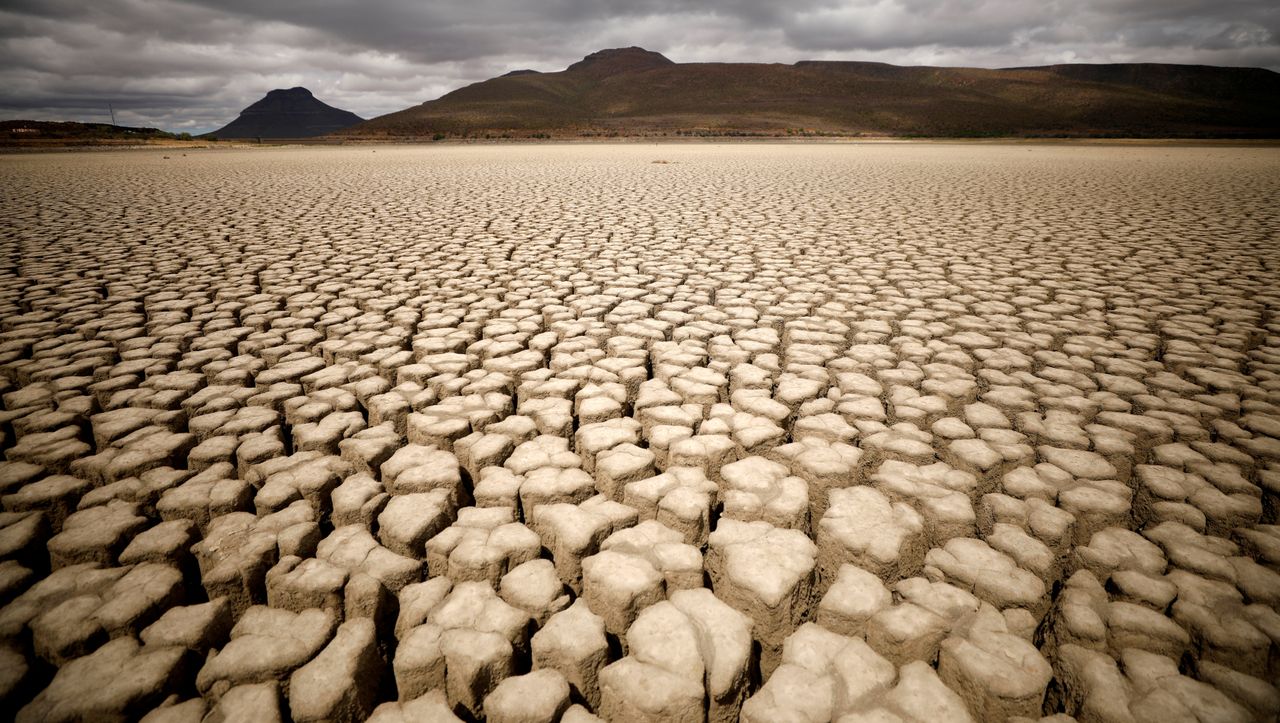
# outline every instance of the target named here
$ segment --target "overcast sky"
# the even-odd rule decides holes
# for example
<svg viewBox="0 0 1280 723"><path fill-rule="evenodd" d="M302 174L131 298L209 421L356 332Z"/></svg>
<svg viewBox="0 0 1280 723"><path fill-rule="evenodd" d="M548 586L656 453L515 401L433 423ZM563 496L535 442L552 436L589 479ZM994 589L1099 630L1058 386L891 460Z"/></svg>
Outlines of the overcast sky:
<svg viewBox="0 0 1280 723"><path fill-rule="evenodd" d="M119 123L200 132L220 127L272 88L307 86L323 101L368 118L419 104L458 87L520 67L555 72L597 49L636 45L661 52L676 62L711 61L792 62L803 59L857 59L896 63L996 67L1072 62L1168 62L1280 68L1280 2L1273 0L732 0L1 0L0 5L0 118L106 121L110 102Z"/></svg>

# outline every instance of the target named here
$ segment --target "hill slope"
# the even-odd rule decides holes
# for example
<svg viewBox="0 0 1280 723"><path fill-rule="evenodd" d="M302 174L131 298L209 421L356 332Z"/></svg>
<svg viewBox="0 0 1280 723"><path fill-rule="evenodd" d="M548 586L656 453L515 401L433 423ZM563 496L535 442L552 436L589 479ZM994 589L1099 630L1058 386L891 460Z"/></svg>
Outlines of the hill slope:
<svg viewBox="0 0 1280 723"><path fill-rule="evenodd" d="M62 121L0 120L0 146L11 147L23 147L85 145L122 145L165 141L190 140L188 135L171 133L154 128L121 126L102 123L87 123Z"/></svg>
<svg viewBox="0 0 1280 723"><path fill-rule="evenodd" d="M330 106L315 98L307 88L297 87L289 89L271 90L265 97L244 109L236 119L222 128L207 134L211 138L304 138L317 136L347 128L362 121L356 114Z"/></svg>
<svg viewBox="0 0 1280 723"><path fill-rule="evenodd" d="M905 67L869 62L802 61L792 65L745 63L674 63L657 53L635 48L599 51L557 73L516 72L461 88L432 101L353 126L337 135L368 138L495 133L564 135L694 133L811 133L964 136L968 135L1181 136L1280 137L1280 75L1265 69L1153 64L1071 65L1003 69Z"/></svg>

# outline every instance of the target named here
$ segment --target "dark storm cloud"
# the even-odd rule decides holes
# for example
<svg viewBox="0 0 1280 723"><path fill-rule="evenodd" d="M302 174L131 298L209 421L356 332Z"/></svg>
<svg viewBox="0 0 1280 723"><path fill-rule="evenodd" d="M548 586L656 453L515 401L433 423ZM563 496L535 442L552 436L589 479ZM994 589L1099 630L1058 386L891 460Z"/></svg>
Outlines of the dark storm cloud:
<svg viewBox="0 0 1280 723"><path fill-rule="evenodd" d="M792 61L808 58L876 60L895 63L1002 67L1067 62L1167 62L1280 67L1280 4L1272 0L803 0L785 3L762 0L473 0L442 2L401 0L7 0L0 4L0 116L104 121L111 103L121 123L200 131L218 127L271 88L305 85L325 101L369 117L417 104L460 86L516 68L558 70L594 49L636 44L664 53L676 61Z"/></svg>

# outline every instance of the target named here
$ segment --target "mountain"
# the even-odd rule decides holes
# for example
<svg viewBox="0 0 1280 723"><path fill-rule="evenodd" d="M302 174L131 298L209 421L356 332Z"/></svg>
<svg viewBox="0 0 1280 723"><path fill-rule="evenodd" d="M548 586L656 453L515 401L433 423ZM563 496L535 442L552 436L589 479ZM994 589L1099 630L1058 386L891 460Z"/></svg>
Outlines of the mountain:
<svg viewBox="0 0 1280 723"><path fill-rule="evenodd" d="M435 100L358 124L335 135L356 138L505 135L518 136L646 135L677 134L1008 136L1280 137L1280 74L1265 69L1159 64L1066 65L997 69L898 66L871 62L803 61L792 64L736 63L675 63L658 53L634 47L599 51L559 72L517 71L455 90Z"/></svg>
<svg viewBox="0 0 1280 723"><path fill-rule="evenodd" d="M364 120L353 113L330 106L320 101L306 88L296 87L289 89L280 89L269 91L265 97L244 109L236 119L222 128L207 134L208 138L308 138L341 130Z"/></svg>

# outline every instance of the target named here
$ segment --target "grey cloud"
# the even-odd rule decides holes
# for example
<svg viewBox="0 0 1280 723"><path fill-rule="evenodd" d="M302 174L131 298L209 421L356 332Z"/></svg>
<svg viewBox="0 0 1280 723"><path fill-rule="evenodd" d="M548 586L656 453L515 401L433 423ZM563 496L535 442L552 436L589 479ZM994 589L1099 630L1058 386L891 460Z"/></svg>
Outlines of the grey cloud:
<svg viewBox="0 0 1280 723"><path fill-rule="evenodd" d="M786 26L787 37L799 47L822 50L842 50L852 47L873 50L914 47L933 44L957 47L985 47L1011 43L1017 31L1040 28L1044 17L1056 13L1055 3L1033 4L1020 0L965 0L947 3L930 3L917 0L851 0L838 6L827 6L794 15Z"/></svg>
<svg viewBox="0 0 1280 723"><path fill-rule="evenodd" d="M271 88L305 85L327 102L369 117L411 106L456 88L521 66L555 71L598 48L636 44L663 52L676 61L793 61L807 58L876 60L896 63L1000 67L1067 62L1171 62L1280 67L1280 6L1272 0L802 0L784 4L768 0L507 0L113 0L6 0L0 7L0 116L102 120L109 102L122 122L198 132L218 127Z"/></svg>

